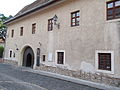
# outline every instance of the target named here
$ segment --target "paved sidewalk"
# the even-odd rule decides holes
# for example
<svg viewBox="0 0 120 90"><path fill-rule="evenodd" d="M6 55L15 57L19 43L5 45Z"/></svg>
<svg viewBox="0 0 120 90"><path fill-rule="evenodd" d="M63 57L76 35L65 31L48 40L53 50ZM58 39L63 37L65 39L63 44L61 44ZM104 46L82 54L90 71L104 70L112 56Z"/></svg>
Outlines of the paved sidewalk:
<svg viewBox="0 0 120 90"><path fill-rule="evenodd" d="M79 84L86 85L92 87L98 88L104 90L120 90L120 88L106 85L105 84L101 84L97 83L84 80L71 77L67 76L54 73L44 71L38 70L34 70L30 68L26 69L22 69L25 71L26 71L39 74L42 75L43 75L56 78L68 81L73 82Z"/></svg>
<svg viewBox="0 0 120 90"><path fill-rule="evenodd" d="M3 63L4 62L3 58L0 58L0 63Z"/></svg>
<svg viewBox="0 0 120 90"><path fill-rule="evenodd" d="M52 75L52 72L51 74L46 72L45 73L43 72L39 73L41 72L34 70L30 68L14 66L15 65L4 64L0 63L0 90L102 90L97 88L96 88L81 84L75 83L67 80L61 79L63 78L58 78L58 76L56 76L56 78L54 74ZM48 76L46 75L49 74ZM53 78L52 76L53 76L54 76Z"/></svg>

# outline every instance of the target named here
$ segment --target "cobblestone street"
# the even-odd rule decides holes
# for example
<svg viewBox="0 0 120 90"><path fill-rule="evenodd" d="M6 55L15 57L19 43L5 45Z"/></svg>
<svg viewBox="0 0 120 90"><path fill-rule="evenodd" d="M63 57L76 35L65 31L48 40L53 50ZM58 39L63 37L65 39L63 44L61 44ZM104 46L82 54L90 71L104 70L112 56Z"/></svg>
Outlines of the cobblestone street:
<svg viewBox="0 0 120 90"><path fill-rule="evenodd" d="M0 90L100 90L95 88L94 88L82 85L81 85L74 83L58 79L46 76L45 76L38 74L26 71L25 69L29 69L30 68L21 67L17 67L9 65L4 64L0 64Z"/></svg>

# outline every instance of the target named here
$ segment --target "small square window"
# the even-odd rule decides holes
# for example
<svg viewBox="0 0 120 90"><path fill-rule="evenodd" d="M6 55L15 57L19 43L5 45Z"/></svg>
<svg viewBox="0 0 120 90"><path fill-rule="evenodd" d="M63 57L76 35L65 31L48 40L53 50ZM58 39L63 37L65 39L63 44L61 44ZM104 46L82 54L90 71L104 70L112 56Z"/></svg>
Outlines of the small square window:
<svg viewBox="0 0 120 90"><path fill-rule="evenodd" d="M112 71L111 70L111 53L98 53L99 62L98 66L99 64L99 69L104 70Z"/></svg>
<svg viewBox="0 0 120 90"><path fill-rule="evenodd" d="M97 72L107 73L112 74L114 74L114 51L103 51L105 50L99 51L97 49L95 57L96 58L95 61L96 62L95 65Z"/></svg>
<svg viewBox="0 0 120 90"><path fill-rule="evenodd" d="M57 52L57 64L64 64L64 52Z"/></svg>
<svg viewBox="0 0 120 90"><path fill-rule="evenodd" d="M43 55L43 61L45 61L45 55Z"/></svg>

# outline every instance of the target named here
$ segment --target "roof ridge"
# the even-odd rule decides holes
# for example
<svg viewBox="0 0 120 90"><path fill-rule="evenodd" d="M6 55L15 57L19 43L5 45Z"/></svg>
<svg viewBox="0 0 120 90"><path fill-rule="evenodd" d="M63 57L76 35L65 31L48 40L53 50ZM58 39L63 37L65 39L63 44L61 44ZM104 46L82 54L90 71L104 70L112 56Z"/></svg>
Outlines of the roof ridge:
<svg viewBox="0 0 120 90"><path fill-rule="evenodd" d="M55 3L57 4L66 1L66 0L35 0L39 2L39 4L38 3L35 4L35 2L32 3L33 3L26 6L22 10L20 10L18 14L16 14L16 16L14 16L14 17L4 22L4 24L9 24L11 22L17 19L36 11L39 10ZM41 1L40 3L39 1ZM57 3L57 2L59 2ZM32 4L33 4L33 5ZM32 6L31 5L32 5ZM30 6L30 7L29 6ZM29 7L29 8L28 8Z"/></svg>
<svg viewBox="0 0 120 90"><path fill-rule="evenodd" d="M43 4L51 0L37 0L32 3L27 5L18 12L15 16L17 16L27 11L28 11L33 8L39 6L37 5Z"/></svg>

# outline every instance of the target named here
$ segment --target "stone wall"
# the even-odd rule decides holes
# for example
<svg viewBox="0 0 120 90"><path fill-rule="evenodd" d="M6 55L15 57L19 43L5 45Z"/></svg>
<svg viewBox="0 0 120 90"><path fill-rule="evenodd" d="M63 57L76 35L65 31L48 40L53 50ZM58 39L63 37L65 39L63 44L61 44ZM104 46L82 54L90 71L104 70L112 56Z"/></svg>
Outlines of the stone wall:
<svg viewBox="0 0 120 90"><path fill-rule="evenodd" d="M9 64L13 65L18 66L18 62L17 61L9 60L3 60L3 63L8 64Z"/></svg>
<svg viewBox="0 0 120 90"><path fill-rule="evenodd" d="M120 79L118 78L114 78L102 73L88 73L81 71L76 71L65 69L58 67L54 67L42 65L38 66L40 67L36 67L36 69L49 72L55 73L68 76L81 79L86 80L93 81L91 82L101 83L113 86L120 87Z"/></svg>

